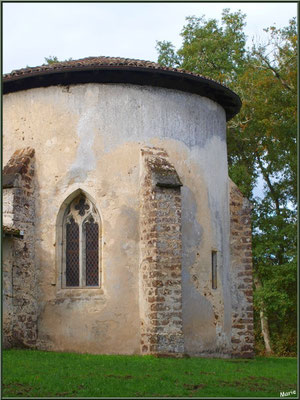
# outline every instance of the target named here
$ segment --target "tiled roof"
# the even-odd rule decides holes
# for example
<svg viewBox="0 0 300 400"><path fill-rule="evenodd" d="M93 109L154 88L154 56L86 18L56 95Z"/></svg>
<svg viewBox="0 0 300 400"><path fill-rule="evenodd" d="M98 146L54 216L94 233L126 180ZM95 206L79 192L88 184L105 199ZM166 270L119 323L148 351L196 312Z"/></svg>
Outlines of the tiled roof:
<svg viewBox="0 0 300 400"><path fill-rule="evenodd" d="M3 235L6 236L23 237L24 233L25 232L21 231L18 229L4 225L3 226Z"/></svg>
<svg viewBox="0 0 300 400"><path fill-rule="evenodd" d="M3 76L3 94L38 87L95 82L100 83L127 83L162 87L180 90L201 95L209 98L223 106L228 120L238 113L241 107L241 100L235 93L225 86L211 79L198 74L192 73L183 69L164 67L159 64L154 62L116 57L106 57L100 56L60 62L34 67L29 67L17 70Z"/></svg>
<svg viewBox="0 0 300 400"><path fill-rule="evenodd" d="M183 69L179 68L173 68L161 66L160 64L154 62L135 59L124 58L116 57L107 57L102 56L98 57L89 57L76 60L64 61L55 63L47 64L41 66L33 67L29 67L17 70L15 70L10 73L3 75L3 80L5 81L12 78L38 73L45 72L58 71L66 69L92 67L96 68L102 66L121 66L140 67L152 69L157 69L166 71L170 71L183 73L204 78L213 81L212 79L203 76L199 74L192 73Z"/></svg>
<svg viewBox="0 0 300 400"><path fill-rule="evenodd" d="M3 174L2 177L2 188L6 189L9 188L17 187L18 185L18 175L13 173L14 174Z"/></svg>
<svg viewBox="0 0 300 400"><path fill-rule="evenodd" d="M4 167L2 177L2 185L3 189L8 188L18 187L20 183L19 182L19 178L24 179L28 179L24 176L28 173L28 168L31 159L34 155L35 151L33 148L27 147L20 149L16 150L8 162Z"/></svg>

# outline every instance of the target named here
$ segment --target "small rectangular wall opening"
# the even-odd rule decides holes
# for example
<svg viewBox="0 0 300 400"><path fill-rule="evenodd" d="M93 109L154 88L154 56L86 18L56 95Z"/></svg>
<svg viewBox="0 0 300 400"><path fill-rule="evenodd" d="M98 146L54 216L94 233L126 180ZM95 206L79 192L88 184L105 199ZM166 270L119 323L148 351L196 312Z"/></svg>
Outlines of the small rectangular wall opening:
<svg viewBox="0 0 300 400"><path fill-rule="evenodd" d="M217 251L212 250L212 289L217 289Z"/></svg>

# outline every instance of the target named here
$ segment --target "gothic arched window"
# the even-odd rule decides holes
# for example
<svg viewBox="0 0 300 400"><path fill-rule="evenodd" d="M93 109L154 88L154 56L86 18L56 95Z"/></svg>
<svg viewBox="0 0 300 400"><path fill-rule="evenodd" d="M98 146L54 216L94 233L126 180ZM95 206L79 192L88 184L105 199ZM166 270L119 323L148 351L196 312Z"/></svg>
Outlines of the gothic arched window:
<svg viewBox="0 0 300 400"><path fill-rule="evenodd" d="M99 287L101 282L100 281L100 219L95 207L89 199L83 194L79 194L68 206L64 215L63 224L63 278L62 283L63 287L70 288Z"/></svg>

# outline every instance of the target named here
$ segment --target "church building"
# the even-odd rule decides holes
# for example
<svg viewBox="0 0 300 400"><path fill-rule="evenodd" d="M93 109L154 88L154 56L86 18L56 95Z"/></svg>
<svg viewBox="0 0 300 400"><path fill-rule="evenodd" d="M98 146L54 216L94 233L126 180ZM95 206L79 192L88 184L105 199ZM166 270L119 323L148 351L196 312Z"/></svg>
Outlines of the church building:
<svg viewBox="0 0 300 400"><path fill-rule="evenodd" d="M159 356L254 357L251 231L251 205L228 176L226 136L226 123L240 111L241 100L234 92L214 80L180 69L167 68L153 62L109 57L91 57L14 71L3 76L3 234L3 347L26 347L44 350L104 354L153 354Z"/></svg>

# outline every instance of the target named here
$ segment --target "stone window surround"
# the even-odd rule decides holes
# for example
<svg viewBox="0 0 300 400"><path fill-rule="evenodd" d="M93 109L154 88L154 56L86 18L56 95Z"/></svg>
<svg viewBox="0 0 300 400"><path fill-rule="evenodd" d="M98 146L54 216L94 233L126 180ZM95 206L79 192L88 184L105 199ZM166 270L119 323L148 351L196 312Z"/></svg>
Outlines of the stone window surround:
<svg viewBox="0 0 300 400"><path fill-rule="evenodd" d="M58 297L67 295L73 297L86 293L91 293L91 290L96 295L104 293L102 288L103 286L102 259L102 240L103 242L102 233L102 219L94 200L86 191L79 188L71 193L62 204L57 216L56 229L56 281L54 285L57 287L57 295ZM80 281L80 285L75 287L71 286L67 287L65 283L65 230L66 214L69 207L73 202L76 203L76 199L83 195L87 200L93 210L93 217L98 224L99 234L99 286L83 286L83 280ZM80 260L80 268L82 269L84 265ZM87 213L82 220L88 219ZM81 242L83 239L81 236ZM83 275L81 271L81 276Z"/></svg>

